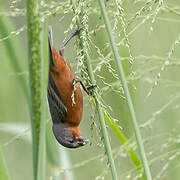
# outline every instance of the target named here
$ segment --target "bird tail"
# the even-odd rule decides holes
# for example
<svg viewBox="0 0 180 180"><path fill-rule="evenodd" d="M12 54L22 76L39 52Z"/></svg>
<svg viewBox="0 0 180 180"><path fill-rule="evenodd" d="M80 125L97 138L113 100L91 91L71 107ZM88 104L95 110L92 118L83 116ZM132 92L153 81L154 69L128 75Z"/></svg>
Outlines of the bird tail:
<svg viewBox="0 0 180 180"><path fill-rule="evenodd" d="M52 27L53 26L49 26L49 33L48 37L49 45L49 56L50 62L50 66L54 66L53 56L52 52L53 42Z"/></svg>

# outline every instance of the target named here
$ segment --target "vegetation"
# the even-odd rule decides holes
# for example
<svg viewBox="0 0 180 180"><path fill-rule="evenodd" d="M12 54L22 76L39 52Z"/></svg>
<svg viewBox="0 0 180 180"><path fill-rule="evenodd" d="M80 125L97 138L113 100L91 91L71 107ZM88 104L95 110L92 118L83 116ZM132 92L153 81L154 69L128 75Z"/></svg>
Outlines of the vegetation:
<svg viewBox="0 0 180 180"><path fill-rule="evenodd" d="M92 0L66 1L42 1L38 0L25 2L21 0L6 1L0 0L0 42L1 62L0 71L1 75L0 112L0 173L0 179L30 180L35 179L85 179L89 180L96 179L154 179L171 179L176 180L180 176L179 167L180 154L179 137L180 130L179 125L179 100L180 96L179 87L180 34L179 30L180 16L180 4L178 0L139 0L135 1L103 0L96 1ZM48 110L46 96L48 65L47 27L49 23L53 26L54 42L57 49L71 32L78 27L83 27L80 35L70 42L65 50L65 57L70 63L75 74L87 84L96 83L97 87L91 97L84 94L84 106L83 119L80 126L83 135L89 140L89 144L79 149L66 149L57 143L52 133L50 116Z"/></svg>

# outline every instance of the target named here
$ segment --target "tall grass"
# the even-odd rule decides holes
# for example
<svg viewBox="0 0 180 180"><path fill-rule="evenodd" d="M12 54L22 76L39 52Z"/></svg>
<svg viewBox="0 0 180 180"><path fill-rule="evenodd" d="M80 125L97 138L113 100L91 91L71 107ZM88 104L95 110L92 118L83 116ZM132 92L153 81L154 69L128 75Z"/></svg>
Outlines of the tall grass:
<svg viewBox="0 0 180 180"><path fill-rule="evenodd" d="M47 46L47 39L48 33L42 34L42 29L40 11L40 2L42 1L36 0L28 0L27 3L27 12L28 36L29 58L29 74L31 101L31 115L32 137L33 159L34 179L37 180L45 179L46 171L46 158L45 141L46 119L46 96L47 86L48 58L47 51L48 53Z"/></svg>
<svg viewBox="0 0 180 180"><path fill-rule="evenodd" d="M27 65L27 62L25 54L23 53L21 45L19 41L15 40L12 38L8 38L4 40L4 46L6 47L5 49L7 50L7 54L9 57L10 63L15 71L17 73L21 72L24 64ZM12 22L9 17L3 16L1 16L0 19L1 28L0 29L0 36L1 38L9 36L10 30L12 30L14 26ZM27 100L28 103L29 93L28 95L27 81L25 77L26 76L19 76L18 79L20 86L21 86ZM0 11L2 12L6 12L6 8L5 10L3 3L3 0L0 0ZM22 58L23 56L23 62L21 61L20 63L20 61ZM17 34L19 33L18 31Z"/></svg>
<svg viewBox="0 0 180 180"><path fill-rule="evenodd" d="M8 172L5 161L5 159L2 152L1 147L0 145L0 179L3 180L8 180L9 179Z"/></svg>
<svg viewBox="0 0 180 180"><path fill-rule="evenodd" d="M102 15L104 19L106 30L107 31L110 43L116 64L118 72L119 79L120 81L121 79L124 90L124 91L129 108L130 113L132 122L134 128L134 132L136 137L137 144L140 152L140 156L144 167L145 173L147 180L151 180L152 179L150 169L149 167L147 158L145 153L142 139L138 125L133 105L129 91L126 79L121 61L115 41L112 31L112 27L111 27L104 3L104 0L99 0L99 3L101 10Z"/></svg>
<svg viewBox="0 0 180 180"><path fill-rule="evenodd" d="M110 143L107 131L102 109L100 104L98 100L99 99L99 95L97 89L95 87L93 96L96 108L98 113L101 130L104 144L106 153L107 153L107 156L111 171L112 177L113 180L117 180L117 174L113 157ZM89 74L90 82L94 84L96 83L96 81L93 73L90 57L88 53L87 41L86 36L81 37L84 34L80 33L80 43L82 50L82 54L84 58L84 63L88 73ZM78 16L77 19L77 26L79 27L83 27L84 24L81 24L82 21L83 23L84 9L87 6L82 7L79 18ZM77 8L74 0L72 0L70 1L73 7L74 13L75 15L76 13L76 8ZM85 0L83 3L83 1L79 3L81 3L87 4L86 3Z"/></svg>
<svg viewBox="0 0 180 180"><path fill-rule="evenodd" d="M59 178L63 173L73 171L70 175L70 179L76 178L80 179L95 169L93 179L106 178L105 175L109 176L108 171L113 179L152 179L148 163L152 168L153 179L169 178L178 179L179 145L179 133L177 124L179 108L178 78L174 72L178 73L179 59L175 53L179 54L179 30L175 23L179 23L178 16L179 6L170 1L163 5L163 0L153 0L146 2L137 0L135 5L125 1L106 1L106 9L103 0L99 0L99 6L97 1L85 1L85 0L65 2L51 1L47 4L37 0L33 1L27 1L29 62L29 87L26 82L26 77L22 75L17 77L19 84L24 91L26 100L30 103L30 109L33 143L32 141L34 179ZM61 166L65 163L60 161L60 156L64 153L58 150L62 148L51 141L51 128L47 133L47 149L48 165L46 169L46 150L45 135L47 119L46 94L48 63L47 54L48 50L47 43L47 24L42 25L41 20L42 17L53 16L53 20L57 18L52 15L59 16L58 27L63 28L63 19L71 13L73 6L72 21L69 29L74 28L75 22L77 26L84 27L79 37L80 41L80 53L77 58L83 59L83 67L87 73L86 78L82 79L90 83L98 83L90 99L95 106L98 117L102 136L100 135L97 127L95 127L102 139L106 153L101 153L92 157L91 154L92 150L102 150L95 146L86 146L66 154L65 162L69 162L69 158L74 158L73 161L66 166ZM12 67L14 72L17 73L24 71L21 66L26 60L20 44L12 37L25 30L27 27L20 28L17 33L11 30L17 28L12 24L11 11L4 10L2 0L0 0L0 8L3 12L0 13L0 22L1 26L0 31L1 37L0 42L3 42ZM9 140L6 139L2 146L4 154L0 148L0 179L4 178L6 180L13 170L10 164L12 156L8 156L9 146L15 142L21 142L16 140L25 135L24 131L19 132L18 128L12 133L13 130L7 128L8 123L3 127L1 122L1 129L8 134L13 134L13 138ZM136 135L137 144L140 151L140 160L136 152L136 143L133 142L133 138L129 139L123 134L131 130L131 124L122 130L119 127L119 122L128 119L129 113L132 120L132 124ZM123 116L119 117L116 112L114 104L121 108L124 108L120 101L121 96L128 104L130 111ZM122 66L121 62L125 60L131 61L133 59L136 67L134 75L129 73L124 75L126 64ZM108 92L115 92L119 99L114 100L110 99L111 106L114 107L113 111L109 111L105 103ZM133 104L129 91L127 83L131 84L137 81L137 96ZM144 32L150 36L155 34L155 42L147 38L148 41L142 45L143 40L142 35ZM174 22L172 29L169 25L168 37L164 38L166 30L167 24ZM110 42L103 37L98 38L98 34L104 33L104 29ZM108 85L107 76L114 76L115 82L110 81ZM10 173L8 173L4 159L7 159L7 165L10 165ZM25 168L24 164L13 162L12 164ZM86 133L88 130L87 125L84 121L80 124L85 126ZM133 37L132 49L130 46L131 35ZM4 80L8 81L7 77L8 73L3 75ZM93 163L97 164L103 162L97 169ZM138 113L138 124L134 110ZM19 13L21 9L18 11L14 6L14 12ZM91 48L97 52L97 58ZM139 106L140 98L144 102ZM144 149L145 142L147 149L145 154ZM131 50L136 54L133 58ZM11 109L7 108L8 113L11 113ZM123 85L123 89L120 85L120 79ZM141 128L142 138L139 130L139 126ZM108 158L108 164L103 163ZM94 18L98 21L93 24ZM120 42L115 42L114 37L118 40ZM109 133L112 130L115 136ZM157 48L158 53L152 48ZM163 98L163 93L168 96ZM22 2L18 0L12 3ZM127 46L127 52L123 49ZM90 173L87 179L92 177ZM92 131L91 135L97 134ZM113 119L114 115L118 121ZM18 173L17 177L22 177ZM107 74L105 69L109 70ZM123 55L122 59L119 54ZM119 7L115 6L119 3ZM165 27L161 24L165 23ZM95 39L95 43L91 41ZM28 92L30 91L30 99ZM26 132L31 130L26 129ZM171 16L166 17L167 14ZM14 124L15 127L19 125ZM146 156L148 155L148 162ZM141 172L145 170L144 174Z"/></svg>

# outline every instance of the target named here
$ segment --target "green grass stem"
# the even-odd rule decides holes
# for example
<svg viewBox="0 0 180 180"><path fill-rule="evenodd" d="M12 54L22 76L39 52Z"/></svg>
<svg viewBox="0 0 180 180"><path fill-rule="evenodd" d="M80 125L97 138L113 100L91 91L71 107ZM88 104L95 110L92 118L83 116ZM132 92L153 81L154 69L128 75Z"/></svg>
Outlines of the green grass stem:
<svg viewBox="0 0 180 180"><path fill-rule="evenodd" d="M108 135L104 118L101 106L98 101L99 97L99 95L97 90L95 87L94 92L94 98L97 110L98 113L101 130L104 142L105 150L107 154L108 160L110 166L112 177L113 180L117 180L117 174L113 157ZM86 44L87 40L83 38L81 38L83 36L81 36L83 32L80 33L80 45L83 51L84 59L84 63L87 69L89 76L90 79L92 83L94 83L96 82L95 79L93 72L91 63L89 62L91 61L88 53L86 50L87 50L87 46ZM75 13L76 5L74 0L70 0L70 2L73 7L74 15ZM79 16L77 19L77 25L78 27L82 27L81 20ZM83 9L81 9L81 13L83 14ZM85 1L84 2L85 4Z"/></svg>
<svg viewBox="0 0 180 180"><path fill-rule="evenodd" d="M111 25L108 17L104 2L104 0L99 0L99 4L104 21L106 30L108 35L111 47L114 55L114 59L116 63L118 71L119 78L122 82L124 88L124 92L126 97L130 112L132 123L133 125L136 138L137 144L140 154L141 159L144 167L145 173L147 180L152 180L150 169L149 167L147 158L145 153L142 139L138 125L133 105L129 91L123 68L118 51L115 41L112 31Z"/></svg>
<svg viewBox="0 0 180 180"><path fill-rule="evenodd" d="M8 172L5 161L2 151L1 146L0 147L0 179L3 180L8 180L9 178Z"/></svg>
<svg viewBox="0 0 180 180"><path fill-rule="evenodd" d="M47 86L48 58L48 49L47 45L48 45L47 41L48 33L43 31L40 20L40 0L28 0L27 3L27 12L28 36L29 58L29 76L30 84L31 106L31 121L32 133L33 155L33 160L34 180L40 180L45 179L46 171L45 166L46 162L45 149L45 138L46 112L46 96Z"/></svg>

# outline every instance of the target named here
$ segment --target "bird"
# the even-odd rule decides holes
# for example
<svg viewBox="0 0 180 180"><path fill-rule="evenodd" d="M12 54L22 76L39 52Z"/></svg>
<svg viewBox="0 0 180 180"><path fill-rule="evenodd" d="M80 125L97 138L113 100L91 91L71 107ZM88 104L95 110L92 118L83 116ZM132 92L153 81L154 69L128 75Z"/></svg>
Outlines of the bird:
<svg viewBox="0 0 180 180"><path fill-rule="evenodd" d="M76 148L81 147L87 144L88 140L82 136L80 131L78 127L80 123L82 118L83 108L83 95L78 83L80 83L85 92L89 94L90 89L94 88L97 85L91 85L86 87L80 79L76 78L72 71L69 63L65 60L64 55L64 48L72 38L80 32L81 28L79 28L72 33L71 35L60 48L57 52L53 44L52 26L49 26L49 34L48 38L49 44L49 75L47 91L47 96L49 107L50 112L52 120L52 127L53 133L57 141L63 146L67 148ZM71 97L73 93L73 98Z"/></svg>

